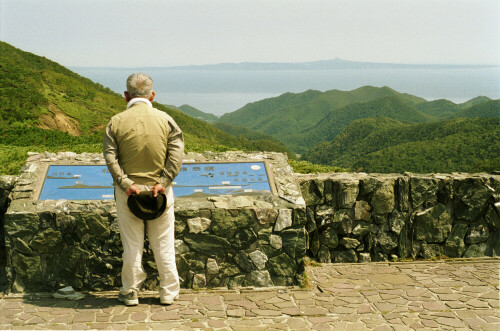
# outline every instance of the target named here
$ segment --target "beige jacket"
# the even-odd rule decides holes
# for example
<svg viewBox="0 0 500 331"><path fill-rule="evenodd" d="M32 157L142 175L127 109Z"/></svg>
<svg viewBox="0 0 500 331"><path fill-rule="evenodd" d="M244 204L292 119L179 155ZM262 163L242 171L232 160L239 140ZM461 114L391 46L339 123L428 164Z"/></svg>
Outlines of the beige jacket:
<svg viewBox="0 0 500 331"><path fill-rule="evenodd" d="M173 119L167 114L153 107L147 99L133 100L129 104L130 108L112 117L106 129L103 142L103 153L108 168L116 184L125 191L133 184L153 185L157 183L162 184L169 192L171 183L178 173L182 164L184 149L184 144L182 132Z"/></svg>

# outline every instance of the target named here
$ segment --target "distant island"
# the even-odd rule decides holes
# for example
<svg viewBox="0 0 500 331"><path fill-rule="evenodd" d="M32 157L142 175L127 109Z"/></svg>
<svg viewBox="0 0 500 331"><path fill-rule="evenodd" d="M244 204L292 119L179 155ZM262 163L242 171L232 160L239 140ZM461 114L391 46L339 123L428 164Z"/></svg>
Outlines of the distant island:
<svg viewBox="0 0 500 331"><path fill-rule="evenodd" d="M345 60L338 58L333 59L304 62L292 62L288 63L270 62L253 62L231 63L225 63L201 65L173 66L159 67L138 67L133 69L146 71L160 69L169 70L222 70L226 71L237 70L245 71L260 70L275 71L286 70L331 70L354 69L469 69L496 68L500 67L500 64L481 65L459 64L408 64L386 63L366 62ZM121 70L124 68L104 67L98 69ZM89 69L94 67L74 67L81 69Z"/></svg>

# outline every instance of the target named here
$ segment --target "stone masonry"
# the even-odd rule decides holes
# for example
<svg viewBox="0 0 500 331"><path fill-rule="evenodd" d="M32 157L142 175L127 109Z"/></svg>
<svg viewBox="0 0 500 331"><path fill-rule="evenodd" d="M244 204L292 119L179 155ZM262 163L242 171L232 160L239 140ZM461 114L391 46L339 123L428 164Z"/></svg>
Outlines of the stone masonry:
<svg viewBox="0 0 500 331"><path fill-rule="evenodd" d="M274 182L279 195L240 195L193 198L177 198L175 205L175 244L178 269L183 287L204 288L255 286L296 285L302 281L304 266L303 259L306 253L305 206L284 155L276 153L245 154L238 152L221 153L187 154L184 161L217 161L250 160L266 161L276 177ZM5 275L4 290L16 292L31 291L49 291L70 285L79 290L110 290L120 287L121 259L122 251L118 228L114 200L69 201L65 200L35 200L49 164L104 164L101 154L44 153L31 155L13 187L5 180L3 193L11 190L9 207L4 217L5 245L2 252L6 257L2 270ZM156 289L159 282L153 255L146 240L143 263L148 276L144 285L144 289Z"/></svg>
<svg viewBox="0 0 500 331"><path fill-rule="evenodd" d="M309 237L308 254L319 262L360 262L398 260L421 258L425 259L494 256L500 255L500 176L487 174L431 174L425 175L405 173L404 175L360 174L340 174L299 175L298 179L307 207L307 229Z"/></svg>
<svg viewBox="0 0 500 331"><path fill-rule="evenodd" d="M499 236L500 220L500 176L485 174L395 174L387 175L358 173L295 175L287 164L285 155L277 153L248 154L240 152L214 153L206 152L202 154L190 153L185 156L186 161L204 162L209 161L265 160L274 174L277 195L231 196L218 196L199 198L177 198L175 206L176 257L183 288L230 288L298 285L303 281L304 260L306 256L320 262L361 262L398 260L421 258L498 256L500 252ZM0 286L2 291L49 291L69 285L78 290L110 290L120 287L121 251L114 201L97 201L35 200L48 163L81 164L103 164L102 154L32 153L19 177L0 177L0 240ZM159 284L152 253L146 241L143 264L148 276L144 289L155 289Z"/></svg>

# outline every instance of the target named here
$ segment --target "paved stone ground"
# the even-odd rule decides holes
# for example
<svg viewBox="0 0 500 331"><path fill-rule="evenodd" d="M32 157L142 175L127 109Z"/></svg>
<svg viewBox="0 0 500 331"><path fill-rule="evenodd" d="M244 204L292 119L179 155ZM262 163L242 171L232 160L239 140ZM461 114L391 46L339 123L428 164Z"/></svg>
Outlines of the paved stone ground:
<svg viewBox="0 0 500 331"><path fill-rule="evenodd" d="M130 329L134 330L177 329L183 330L200 329L227 330L365 330L451 329L456 330L500 330L500 305L499 301L500 277L500 258L489 258L470 261L451 261L396 263L346 264L324 264L307 267L310 285L307 289L289 288L196 291L183 290L178 301L172 306L161 306L155 292L141 293L140 306L126 307L116 300L117 292L88 293L85 299L78 301L55 299L46 294L8 295L0 298L0 329Z"/></svg>

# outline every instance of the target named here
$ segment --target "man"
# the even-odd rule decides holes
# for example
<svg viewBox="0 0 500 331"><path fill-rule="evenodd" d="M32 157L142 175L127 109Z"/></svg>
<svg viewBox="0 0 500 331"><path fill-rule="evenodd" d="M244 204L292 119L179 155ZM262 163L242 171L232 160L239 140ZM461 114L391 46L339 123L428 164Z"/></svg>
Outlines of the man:
<svg viewBox="0 0 500 331"><path fill-rule="evenodd" d="M122 285L118 299L128 305L138 305L138 293L146 277L142 265L145 227L153 251L160 278L160 303L171 304L179 297L179 278L175 263L174 240L174 215L172 181L177 175L182 164L184 145L182 132L173 119L167 114L152 107L154 97L153 82L149 76L141 73L130 75L127 80L127 89L124 93L127 104L127 110L112 117L106 129L103 144L103 151L107 166L114 180L117 217L123 249ZM139 194L143 190L152 191L155 198L158 193L166 194L167 203L165 212L156 219L144 221L133 214L127 204L128 195Z"/></svg>

